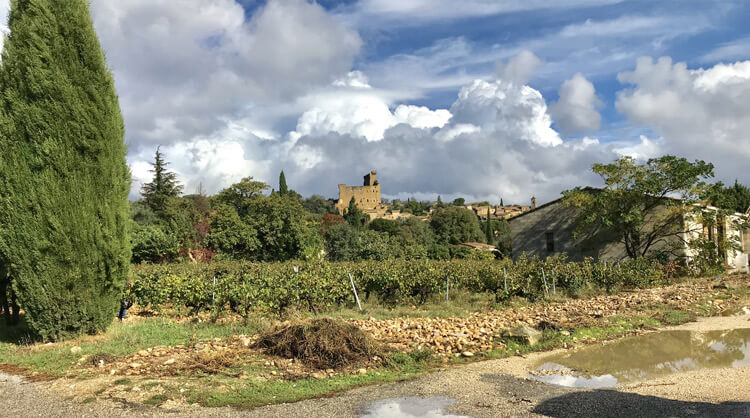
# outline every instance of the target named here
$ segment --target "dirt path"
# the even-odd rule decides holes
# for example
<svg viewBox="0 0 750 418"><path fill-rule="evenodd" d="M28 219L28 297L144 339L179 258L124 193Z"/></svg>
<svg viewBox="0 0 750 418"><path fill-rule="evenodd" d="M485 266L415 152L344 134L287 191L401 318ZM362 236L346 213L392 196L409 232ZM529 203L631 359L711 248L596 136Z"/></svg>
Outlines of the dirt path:
<svg viewBox="0 0 750 418"><path fill-rule="evenodd" d="M356 417L365 415L402 417L423 416L439 417L459 415L481 417L514 416L677 416L750 416L750 367L714 369L674 374L667 377L623 386L615 390L587 390L559 387L524 378L533 365L553 352L476 363L433 373L410 381L355 389L333 397L258 408L250 411L238 411L227 408L178 410L102 402L87 404L74 404L51 396L42 384L28 383L17 377L0 375L0 415L5 416L86 417L119 415L134 416L204 416L209 417L232 416L267 417ZM672 329L700 331L745 328L750 328L750 314L745 316L707 318ZM458 400L443 411L428 404L439 401L433 396ZM409 398L400 406L383 402L394 398ZM413 411L419 409L432 409L431 415L420 415Z"/></svg>

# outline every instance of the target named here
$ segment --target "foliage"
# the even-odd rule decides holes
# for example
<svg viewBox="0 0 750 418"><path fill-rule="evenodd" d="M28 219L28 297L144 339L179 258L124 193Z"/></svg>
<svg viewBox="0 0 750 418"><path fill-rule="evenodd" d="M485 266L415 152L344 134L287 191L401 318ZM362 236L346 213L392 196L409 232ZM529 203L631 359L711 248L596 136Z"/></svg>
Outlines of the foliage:
<svg viewBox="0 0 750 418"><path fill-rule="evenodd" d="M285 175L283 171L283 169L280 173L279 180L279 194L284 195L286 195L289 191L286 181Z"/></svg>
<svg viewBox="0 0 750 418"><path fill-rule="evenodd" d="M367 215L358 208L356 201L353 196L350 200L349 205L344 217L349 224L350 225L355 228L360 228L364 226L366 222Z"/></svg>
<svg viewBox="0 0 750 418"><path fill-rule="evenodd" d="M359 259L359 238L356 230L347 223L340 223L331 226L326 229L324 236L325 247L329 260L334 261L351 261Z"/></svg>
<svg viewBox="0 0 750 418"><path fill-rule="evenodd" d="M175 197L178 197L182 191L183 186L178 183L175 173L167 170L166 168L168 164L164 159L158 147L155 154L155 159L150 172L154 174L152 182L143 184L141 189L141 193L147 205L153 212L162 217L166 217L170 200Z"/></svg>
<svg viewBox="0 0 750 418"><path fill-rule="evenodd" d="M695 203L706 187L704 180L713 176L713 166L702 161L690 162L683 158L666 156L652 159L642 165L630 157L624 157L610 164L595 164L592 170L603 178L606 186L602 189L576 189L563 192L565 205L578 209L576 232L578 236L585 234L592 236L604 232L613 233L624 245L628 256L633 259L645 256L659 244L664 243L670 237L680 237L683 233L683 220L686 213L696 210Z"/></svg>
<svg viewBox="0 0 750 418"><path fill-rule="evenodd" d="M209 245L217 251L230 256L235 259L254 259L260 247L260 243L255 228L241 219L234 206L219 203L211 217L211 230L208 241Z"/></svg>
<svg viewBox="0 0 750 418"><path fill-rule="evenodd" d="M454 206L458 206L462 207L465 206L465 199L463 198L457 198L453 200L451 204Z"/></svg>
<svg viewBox="0 0 750 418"><path fill-rule="evenodd" d="M319 195L315 194L301 201L304 209L313 214L322 215L326 213L332 214L335 213L334 204L329 200Z"/></svg>
<svg viewBox="0 0 750 418"><path fill-rule="evenodd" d="M269 186L264 182L253 180L253 177L246 177L239 182L234 184L228 188L221 191L215 198L217 202L233 206L241 217L248 214L248 208L250 204L254 199L262 197L264 192L268 190Z"/></svg>
<svg viewBox="0 0 750 418"><path fill-rule="evenodd" d="M311 219L298 200L290 196L284 196L276 193L270 196L251 200L248 208L249 216L244 220L257 231L260 251L256 259L268 261L280 261L303 258L319 253L322 249L323 244L318 231L320 226Z"/></svg>
<svg viewBox="0 0 750 418"><path fill-rule="evenodd" d="M723 209L745 214L750 208L750 188L742 184L736 180L732 186L725 187L723 183L719 182L711 185L706 191L703 198L712 205Z"/></svg>
<svg viewBox="0 0 750 418"><path fill-rule="evenodd" d="M151 305L155 308L168 304L196 312L207 309L219 311L229 308L245 316L257 313L279 316L292 307L318 312L340 305L351 306L354 302L348 275L352 275L357 287L366 294L372 293L384 304L421 304L444 291L447 277L453 288L479 293L491 293L498 302L516 296L538 299L566 294L573 295L592 289L615 291L622 288L646 287L665 284L666 278L662 265L645 258L610 265L587 259L582 262L567 262L564 256L542 259L522 257L516 262L509 260L467 260L457 261L401 260L328 263L324 262L254 263L240 262L215 262L207 265L185 264L136 266L129 298L142 305Z"/></svg>
<svg viewBox="0 0 750 418"><path fill-rule="evenodd" d="M438 242L455 245L466 242L480 242L484 239L484 235L481 230L479 223L475 214L471 210L461 207L454 206L435 210L431 216L430 225L434 232Z"/></svg>
<svg viewBox="0 0 750 418"><path fill-rule="evenodd" d="M12 1L9 22L10 34L5 41L0 72L0 256L10 269L12 284L31 330L43 339L56 340L80 333L97 333L111 324L130 265L130 247L127 231L129 220L127 197L130 190L130 175L125 158L124 127L113 79L93 27L87 0L36 0L32 1Z"/></svg>
<svg viewBox="0 0 750 418"><path fill-rule="evenodd" d="M143 226L133 223L131 226L131 231L132 263L141 263L146 262L150 263L167 262L173 261L177 258L182 247L181 242L177 236L159 225L149 225Z"/></svg>
<svg viewBox="0 0 750 418"><path fill-rule="evenodd" d="M405 212L410 213L416 216L422 216L424 213L425 209L422 203L412 199L410 199L405 206L404 209Z"/></svg>
<svg viewBox="0 0 750 418"><path fill-rule="evenodd" d="M368 225L368 229L379 232L386 233L392 236L398 236L400 229L398 221L391 220L380 218L376 218L371 221Z"/></svg>

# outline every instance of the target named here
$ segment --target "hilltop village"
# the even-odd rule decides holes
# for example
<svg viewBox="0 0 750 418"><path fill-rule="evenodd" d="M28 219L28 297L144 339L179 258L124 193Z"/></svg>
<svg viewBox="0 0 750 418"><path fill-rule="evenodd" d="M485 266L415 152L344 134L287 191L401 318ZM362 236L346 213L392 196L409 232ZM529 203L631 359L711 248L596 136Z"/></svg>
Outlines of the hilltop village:
<svg viewBox="0 0 750 418"><path fill-rule="evenodd" d="M352 198L353 198L358 208L372 219L383 219L394 220L413 217L428 221L433 210L442 204L439 196L437 202L422 202L410 201L404 202L397 200L387 203L383 202L381 195L381 186L377 176L377 171L373 170L364 176L364 182L362 186L349 186L345 184L338 184L339 197L335 204L335 208L338 214L343 216L347 211ZM535 209L536 205L536 198L532 197L529 205L506 205L502 203L498 205L493 205L486 201L466 203L464 199L455 199L451 204L455 206L462 206L472 211L482 220L496 220L509 219Z"/></svg>

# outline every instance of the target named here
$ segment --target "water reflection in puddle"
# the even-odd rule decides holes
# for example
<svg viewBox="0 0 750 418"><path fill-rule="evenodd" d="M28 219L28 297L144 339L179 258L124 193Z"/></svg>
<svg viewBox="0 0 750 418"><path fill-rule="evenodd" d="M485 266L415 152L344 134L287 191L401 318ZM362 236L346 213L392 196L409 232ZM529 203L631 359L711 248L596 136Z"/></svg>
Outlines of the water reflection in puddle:
<svg viewBox="0 0 750 418"><path fill-rule="evenodd" d="M664 376L673 373L709 368L728 367L736 368L750 366L750 329L735 329L737 330L700 332L686 331L667 331L629 338L607 345L591 347L546 358L530 376L535 379L549 383L571 387L591 388L612 387L618 384Z"/></svg>
<svg viewBox="0 0 750 418"><path fill-rule="evenodd" d="M365 418L448 418L466 418L468 417L444 413L443 410L456 402L456 400L440 397L423 398L413 397L407 397L403 398L385 399L374 403L365 413L362 417Z"/></svg>

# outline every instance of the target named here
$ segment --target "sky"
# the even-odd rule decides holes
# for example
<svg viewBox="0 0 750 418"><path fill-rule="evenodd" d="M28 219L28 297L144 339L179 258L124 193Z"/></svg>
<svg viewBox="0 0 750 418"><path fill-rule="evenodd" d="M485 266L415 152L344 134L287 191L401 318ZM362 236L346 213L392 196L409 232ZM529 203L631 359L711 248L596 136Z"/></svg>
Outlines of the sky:
<svg viewBox="0 0 750 418"><path fill-rule="evenodd" d="M533 195L542 203L573 187L602 184L590 165L629 155L642 160L667 154L713 162L717 181L750 183L750 7L747 1L674 0L652 1L585 0L341 0L91 0L92 18L115 79L124 118L133 180L131 198L138 198L141 184L150 180L150 163L159 146L189 194L201 187L210 194L250 176L276 187L280 170L284 170L289 186L305 196L315 193L336 198L338 184L360 185L363 174L376 169L385 198L491 200L526 204ZM0 0L6 18L9 0Z"/></svg>

